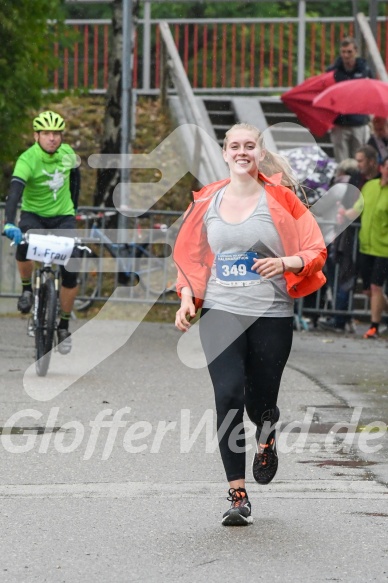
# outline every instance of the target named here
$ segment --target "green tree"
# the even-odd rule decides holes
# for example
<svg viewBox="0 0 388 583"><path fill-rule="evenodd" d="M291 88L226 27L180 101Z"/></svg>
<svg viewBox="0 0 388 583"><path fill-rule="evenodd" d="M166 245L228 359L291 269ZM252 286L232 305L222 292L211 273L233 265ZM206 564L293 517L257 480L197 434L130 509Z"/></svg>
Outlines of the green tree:
<svg viewBox="0 0 388 583"><path fill-rule="evenodd" d="M112 17L112 11L110 6L108 2L86 4L82 3L74 3L70 2L65 4L64 9L66 18L71 19L103 19Z"/></svg>
<svg viewBox="0 0 388 583"><path fill-rule="evenodd" d="M166 18L203 17L211 18L216 17L230 18L237 17L277 17L296 16L298 11L298 3L295 1L279 1L261 0L246 2L242 1L230 2L222 2L208 0L207 2L171 3L170 2L154 3L152 7L153 16ZM306 0L306 7L307 13L311 15L317 13L321 16L348 16L352 15L353 4L357 6L357 11L362 11L368 13L369 7L369 0L341 0L327 1L323 0L320 2ZM379 12L384 14L385 9L381 7Z"/></svg>
<svg viewBox="0 0 388 583"><path fill-rule="evenodd" d="M22 145L22 134L24 130L31 131L31 110L39 108L44 97L42 90L48 86L48 70L53 69L53 43L58 30L61 14L61 0L1 0L0 7L0 133L2 137L0 148L0 164L14 160ZM58 21L49 23L49 19Z"/></svg>
<svg viewBox="0 0 388 583"><path fill-rule="evenodd" d="M288 2L246 2L242 1L230 2L209 2L169 3L156 3L152 4L152 13L155 18L225 18L264 17L289 15L290 11L295 13L295 4Z"/></svg>

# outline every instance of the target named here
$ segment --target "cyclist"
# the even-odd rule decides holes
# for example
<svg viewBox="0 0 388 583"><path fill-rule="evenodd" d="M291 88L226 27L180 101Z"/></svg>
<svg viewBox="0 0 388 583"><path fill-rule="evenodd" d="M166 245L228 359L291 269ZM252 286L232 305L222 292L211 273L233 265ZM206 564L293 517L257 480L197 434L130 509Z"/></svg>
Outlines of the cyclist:
<svg viewBox="0 0 388 583"><path fill-rule="evenodd" d="M17 306L19 311L24 314L29 313L33 304L32 284L33 262L27 259L27 245L20 245L22 234L31 229L40 230L75 229L75 210L77 206L80 184L80 173L76 165L76 155L72 148L63 142L64 119L58 114L52 111L44 111L34 118L33 125L35 143L18 158L14 169L6 202L4 234L17 245L16 258L22 285L22 293L18 300ZM68 354L71 350L71 334L69 330L69 321L77 291L77 273L69 272L61 265L62 277L62 285L60 293L60 320L58 326L58 349L61 354ZM18 227L15 223L17 208L21 198L21 213ZM77 256L77 250L73 250L73 256Z"/></svg>

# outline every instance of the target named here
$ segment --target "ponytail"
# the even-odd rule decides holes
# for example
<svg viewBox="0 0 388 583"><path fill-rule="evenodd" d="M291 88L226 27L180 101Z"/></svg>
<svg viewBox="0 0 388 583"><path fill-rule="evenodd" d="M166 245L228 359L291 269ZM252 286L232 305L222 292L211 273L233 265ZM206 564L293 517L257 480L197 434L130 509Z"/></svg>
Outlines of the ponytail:
<svg viewBox="0 0 388 583"><path fill-rule="evenodd" d="M282 173L281 184L289 188L294 189L300 186L298 181L287 159L279 154L266 150L266 155L260 166L260 170L267 176L271 176L277 173Z"/></svg>

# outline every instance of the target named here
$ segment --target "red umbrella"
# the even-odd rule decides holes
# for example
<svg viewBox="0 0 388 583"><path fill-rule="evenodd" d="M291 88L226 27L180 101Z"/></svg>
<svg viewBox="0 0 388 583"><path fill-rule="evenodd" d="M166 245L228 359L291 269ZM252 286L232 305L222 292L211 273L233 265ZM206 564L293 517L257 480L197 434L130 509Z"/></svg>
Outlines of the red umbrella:
<svg viewBox="0 0 388 583"><path fill-rule="evenodd" d="M313 107L313 100L323 91L335 83L334 76L334 72L330 72L312 77L288 91L281 96L282 101L292 112L296 114L300 122L312 132L315 136L322 136L333 126L333 122L336 116L333 114L333 110L322 107Z"/></svg>
<svg viewBox="0 0 388 583"><path fill-rule="evenodd" d="M388 83L379 80L367 78L362 78L337 83L333 86L328 88L315 98L313 102L314 107L322 107L340 114L372 114L383 117L388 117Z"/></svg>

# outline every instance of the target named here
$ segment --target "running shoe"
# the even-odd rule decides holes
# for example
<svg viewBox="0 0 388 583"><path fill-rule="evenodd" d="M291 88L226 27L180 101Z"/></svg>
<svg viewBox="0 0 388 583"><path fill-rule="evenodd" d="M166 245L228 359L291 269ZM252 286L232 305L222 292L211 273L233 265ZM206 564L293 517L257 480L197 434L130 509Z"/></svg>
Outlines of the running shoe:
<svg viewBox="0 0 388 583"><path fill-rule="evenodd" d="M235 489L230 487L229 492L228 500L231 501L231 506L229 510L223 514L222 524L226 526L246 526L253 523L253 519L251 515L251 507L246 490L242 488Z"/></svg>
<svg viewBox="0 0 388 583"><path fill-rule="evenodd" d="M265 485L271 482L275 476L278 468L278 458L276 446L276 438L274 433L272 433L272 437L270 436L265 444L258 444L258 451L253 458L252 471L254 479L261 485Z"/></svg>
<svg viewBox="0 0 388 583"><path fill-rule="evenodd" d="M326 331L330 331L338 333L344 332L345 330L345 326L338 326L334 318L327 320L318 321L318 326L322 329Z"/></svg>
<svg viewBox="0 0 388 583"><path fill-rule="evenodd" d="M363 336L364 339L368 339L368 338L372 339L376 339L380 337L379 336L377 329L378 328L371 326Z"/></svg>
<svg viewBox="0 0 388 583"><path fill-rule="evenodd" d="M33 295L31 291L24 291L20 297L18 299L17 308L22 314L26 314L30 312L33 302Z"/></svg>
<svg viewBox="0 0 388 583"><path fill-rule="evenodd" d="M60 354L65 355L69 354L71 352L72 344L71 333L66 329L59 329L57 330L58 342L58 350Z"/></svg>

